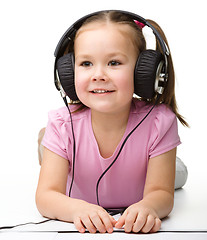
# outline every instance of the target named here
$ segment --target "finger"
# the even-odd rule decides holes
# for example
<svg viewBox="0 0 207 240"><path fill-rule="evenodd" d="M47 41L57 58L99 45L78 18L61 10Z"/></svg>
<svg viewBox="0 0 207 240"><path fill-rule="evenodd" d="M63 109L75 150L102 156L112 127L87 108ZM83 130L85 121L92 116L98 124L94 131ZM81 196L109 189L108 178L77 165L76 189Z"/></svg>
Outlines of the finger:
<svg viewBox="0 0 207 240"><path fill-rule="evenodd" d="M125 226L124 228L125 232L131 232L137 217L137 212L131 212L127 214L125 221Z"/></svg>
<svg viewBox="0 0 207 240"><path fill-rule="evenodd" d="M113 217L110 215L109 215L113 228L117 222L114 218L115 217Z"/></svg>
<svg viewBox="0 0 207 240"><path fill-rule="evenodd" d="M161 220L158 218L156 218L155 221L155 223L153 227L150 232L154 233L160 230L161 226Z"/></svg>
<svg viewBox="0 0 207 240"><path fill-rule="evenodd" d="M113 231L113 222L111 221L115 220L114 221L116 220L107 213L108 212L102 211L100 212L98 212L102 222L103 222L104 225L106 230L108 233L112 233Z"/></svg>
<svg viewBox="0 0 207 240"><path fill-rule="evenodd" d="M106 229L101 219L100 220L100 216L95 212L90 214L90 219L93 224L97 230L101 233L105 233L106 231Z"/></svg>
<svg viewBox="0 0 207 240"><path fill-rule="evenodd" d="M84 225L90 233L95 233L96 232L96 228L95 227L91 221L89 217L90 216L85 216L81 218L81 220Z"/></svg>
<svg viewBox="0 0 207 240"><path fill-rule="evenodd" d="M142 227L141 232L146 233L150 232L150 231L153 227L155 223L155 219L154 216L150 215L148 215L146 221L145 225Z"/></svg>
<svg viewBox="0 0 207 240"><path fill-rule="evenodd" d="M126 209L121 217L120 217L115 225L115 227L119 229L122 228L125 223L125 219L127 214L127 210Z"/></svg>
<svg viewBox="0 0 207 240"><path fill-rule="evenodd" d="M137 233L138 232L142 229L146 222L146 220L147 216L141 213L139 213L137 217L135 222L134 223L132 231Z"/></svg>
<svg viewBox="0 0 207 240"><path fill-rule="evenodd" d="M85 232L85 228L82 223L80 219L81 218L77 218L74 220L74 224L76 228L80 233L84 233Z"/></svg>

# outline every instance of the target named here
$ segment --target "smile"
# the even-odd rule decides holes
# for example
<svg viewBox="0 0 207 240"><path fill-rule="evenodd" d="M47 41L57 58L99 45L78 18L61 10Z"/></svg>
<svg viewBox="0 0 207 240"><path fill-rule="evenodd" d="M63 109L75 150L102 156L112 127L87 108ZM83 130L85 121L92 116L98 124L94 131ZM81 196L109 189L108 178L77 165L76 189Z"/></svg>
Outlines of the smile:
<svg viewBox="0 0 207 240"><path fill-rule="evenodd" d="M105 93L114 92L114 90L110 91L111 90L101 90L97 89L97 90L90 91L93 93Z"/></svg>

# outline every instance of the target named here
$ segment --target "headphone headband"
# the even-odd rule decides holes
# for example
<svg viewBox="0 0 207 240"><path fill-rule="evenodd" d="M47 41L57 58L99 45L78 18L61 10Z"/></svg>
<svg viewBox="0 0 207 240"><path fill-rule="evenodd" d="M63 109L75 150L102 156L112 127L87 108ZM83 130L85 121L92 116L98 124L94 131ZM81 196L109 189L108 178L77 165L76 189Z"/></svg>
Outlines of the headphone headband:
<svg viewBox="0 0 207 240"><path fill-rule="evenodd" d="M81 27L85 20L100 13L105 12L110 12L115 10L107 10L105 11L98 11L87 15L83 17L78 20L68 28L59 41L56 48L54 53L55 57L59 58L59 53L62 52L61 49L62 46L66 44L63 43L70 41L72 36L73 38L80 27ZM131 18L132 20L136 20L151 28L154 34L158 40L162 49L164 55L169 55L169 51L166 44L158 32L147 20L142 17L138 15L127 11L118 10L116 11L124 14Z"/></svg>

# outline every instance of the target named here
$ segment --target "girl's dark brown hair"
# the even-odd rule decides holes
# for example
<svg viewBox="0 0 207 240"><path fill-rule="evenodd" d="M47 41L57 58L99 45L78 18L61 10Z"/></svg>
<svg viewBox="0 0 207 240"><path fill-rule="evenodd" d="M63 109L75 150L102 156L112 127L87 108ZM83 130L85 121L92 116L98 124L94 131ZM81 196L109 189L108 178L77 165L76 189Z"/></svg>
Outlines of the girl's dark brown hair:
<svg viewBox="0 0 207 240"><path fill-rule="evenodd" d="M164 91L162 95L161 94L160 102L165 104L172 109L172 110L176 115L180 122L185 126L189 127L188 123L185 120L182 115L179 114L175 96L175 76L172 58L171 53L170 54L168 58L168 81ZM152 26L156 28L156 29L159 33L167 45L169 50L170 50L167 39L164 33L161 28L157 23L152 20L147 20ZM156 39L156 50L162 51L160 45L158 41Z"/></svg>
<svg viewBox="0 0 207 240"><path fill-rule="evenodd" d="M129 32L129 36L130 36L133 44L137 53L137 57L142 51L146 50L146 42L141 28L137 26L137 24L128 16L118 11L103 11L87 19L86 20L78 31L77 31L75 39L78 35L84 26L94 22L116 23L117 24L126 24L130 27L131 31ZM159 103L162 103L169 107L175 114L181 123L185 126L189 126L182 116L179 114L175 96L175 77L173 63L171 53L168 58L168 81L164 91L160 98ZM160 27L157 23L151 20L147 20L152 26L156 28L160 35L167 45L170 51L168 42L164 33ZM150 103L154 103L156 99L156 95L154 98L149 101L148 99L140 99ZM156 40L156 50L162 51L158 40ZM85 106L81 103L80 107L76 111L83 109Z"/></svg>

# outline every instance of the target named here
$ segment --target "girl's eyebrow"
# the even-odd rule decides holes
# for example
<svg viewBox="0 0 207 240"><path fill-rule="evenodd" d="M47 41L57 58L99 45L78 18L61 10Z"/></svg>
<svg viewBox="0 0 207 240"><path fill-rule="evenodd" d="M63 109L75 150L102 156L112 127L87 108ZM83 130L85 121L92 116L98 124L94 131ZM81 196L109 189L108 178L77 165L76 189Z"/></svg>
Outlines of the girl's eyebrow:
<svg viewBox="0 0 207 240"><path fill-rule="evenodd" d="M87 54L80 54L76 56L75 54L75 59L80 58L87 59L93 57L91 55Z"/></svg>
<svg viewBox="0 0 207 240"><path fill-rule="evenodd" d="M120 52L113 52L111 53L106 56L111 57L121 56L126 58L128 56L124 53Z"/></svg>

